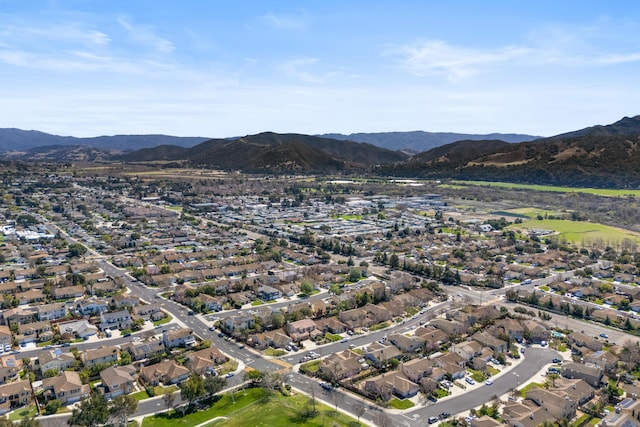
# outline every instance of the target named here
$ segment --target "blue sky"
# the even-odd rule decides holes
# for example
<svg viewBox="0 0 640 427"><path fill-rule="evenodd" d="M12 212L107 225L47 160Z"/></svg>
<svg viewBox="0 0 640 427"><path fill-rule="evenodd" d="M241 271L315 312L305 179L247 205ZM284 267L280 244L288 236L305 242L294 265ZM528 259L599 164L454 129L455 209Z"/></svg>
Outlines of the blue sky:
<svg viewBox="0 0 640 427"><path fill-rule="evenodd" d="M548 136L597 124L607 124L640 112L640 1L493 1L429 1L323 0L313 1L89 0L0 0L0 126L39 130L60 135L86 136L159 133L183 136L230 137L267 131L315 134L423 130L473 133L510 132Z"/></svg>

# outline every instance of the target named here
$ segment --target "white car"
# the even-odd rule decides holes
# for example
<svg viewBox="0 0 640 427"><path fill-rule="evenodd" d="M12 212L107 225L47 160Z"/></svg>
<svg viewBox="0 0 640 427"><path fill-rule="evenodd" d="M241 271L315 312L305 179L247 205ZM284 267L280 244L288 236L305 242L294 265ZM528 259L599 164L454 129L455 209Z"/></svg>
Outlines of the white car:
<svg viewBox="0 0 640 427"><path fill-rule="evenodd" d="M485 382L486 385L489 386L493 384L493 380L491 379L487 379Z"/></svg>

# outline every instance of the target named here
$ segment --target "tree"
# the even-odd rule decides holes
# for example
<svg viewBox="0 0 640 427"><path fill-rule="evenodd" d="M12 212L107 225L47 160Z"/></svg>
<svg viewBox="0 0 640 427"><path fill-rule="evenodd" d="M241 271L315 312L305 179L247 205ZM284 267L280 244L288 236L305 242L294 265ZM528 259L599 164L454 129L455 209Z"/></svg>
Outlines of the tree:
<svg viewBox="0 0 640 427"><path fill-rule="evenodd" d="M61 406L61 402L57 399L53 399L53 400L48 401L45 406L45 414L49 415L54 414L56 413Z"/></svg>
<svg viewBox="0 0 640 427"><path fill-rule="evenodd" d="M79 243L75 243L69 246L69 252L68 256L71 258L77 257L81 257L87 252L87 248L81 244Z"/></svg>
<svg viewBox="0 0 640 427"><path fill-rule="evenodd" d="M162 399L164 404L167 409L171 409L173 406L175 402L175 396L174 392L169 389L165 389L163 395Z"/></svg>
<svg viewBox="0 0 640 427"><path fill-rule="evenodd" d="M218 376L214 377L209 377L204 378L204 388L208 396L212 396L220 391L225 387L226 383L226 378Z"/></svg>
<svg viewBox="0 0 640 427"><path fill-rule="evenodd" d="M138 405L138 400L131 395L121 395L114 398L109 405L109 413L116 418L117 424L119 426L126 426L127 424L128 417L132 415L137 411Z"/></svg>
<svg viewBox="0 0 640 427"><path fill-rule="evenodd" d="M201 376L194 373L190 375L188 379L182 382L179 386L181 393L182 398L192 403L197 400L205 394L204 381Z"/></svg>
<svg viewBox="0 0 640 427"><path fill-rule="evenodd" d="M67 421L69 426L87 427L91 427L106 423L109 418L109 411L107 398L103 395L99 393L95 393L82 400L77 408L73 410L71 417Z"/></svg>
<svg viewBox="0 0 640 427"><path fill-rule="evenodd" d="M358 424L360 423L360 419L362 415L366 412L366 407L364 402L360 400L359 400L353 405L353 409L354 413L357 417Z"/></svg>
<svg viewBox="0 0 640 427"><path fill-rule="evenodd" d="M310 296L313 291L313 286L310 282L305 280L301 283L300 288L303 295Z"/></svg>

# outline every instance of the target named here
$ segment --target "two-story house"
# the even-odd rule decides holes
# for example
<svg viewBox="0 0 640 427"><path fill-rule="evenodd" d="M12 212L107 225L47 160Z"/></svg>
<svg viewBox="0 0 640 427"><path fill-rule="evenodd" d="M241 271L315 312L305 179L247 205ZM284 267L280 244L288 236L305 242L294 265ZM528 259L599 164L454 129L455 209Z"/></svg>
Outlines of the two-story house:
<svg viewBox="0 0 640 427"><path fill-rule="evenodd" d="M155 386L161 383L165 385L177 384L189 377L191 371L186 367L181 365L172 360L165 360L159 363L147 366L141 368L140 372L140 376L148 385Z"/></svg>
<svg viewBox="0 0 640 427"><path fill-rule="evenodd" d="M314 321L310 319L302 319L297 321L291 322L286 325L287 332L293 341L297 342L312 338L317 335L322 335L322 332L316 329L316 325Z"/></svg>
<svg viewBox="0 0 640 427"><path fill-rule="evenodd" d="M66 317L67 313L66 305L63 303L53 303L41 305L36 307L36 318L40 321L53 320L57 320Z"/></svg>
<svg viewBox="0 0 640 427"><path fill-rule="evenodd" d="M88 349L82 354L82 358L84 365L88 367L101 364L112 364L116 362L118 357L118 351L116 347L109 347L103 346L95 349Z"/></svg>
<svg viewBox="0 0 640 427"><path fill-rule="evenodd" d="M104 331L104 330L109 329L129 329L132 325L132 321L130 313L127 309L124 309L119 311L113 312L104 312L100 313L100 329Z"/></svg>
<svg viewBox="0 0 640 427"><path fill-rule="evenodd" d="M63 405L68 405L88 397L90 393L90 388L88 384L83 384L78 373L74 371L65 371L53 377L43 379L42 384L44 395L47 400L57 399Z"/></svg>
<svg viewBox="0 0 640 427"><path fill-rule="evenodd" d="M197 344L192 329L182 328L163 332L163 341L166 348L169 349L176 347L191 347Z"/></svg>
<svg viewBox="0 0 640 427"><path fill-rule="evenodd" d="M0 415L4 414L15 408L24 406L28 404L32 401L32 389L29 380L22 380L14 382L0 385Z"/></svg>
<svg viewBox="0 0 640 427"><path fill-rule="evenodd" d="M76 363L76 359L72 353L66 353L61 351L61 349L53 349L49 350L45 350L38 353L35 365L43 376L47 371L54 371L58 372L66 370L72 367Z"/></svg>
<svg viewBox="0 0 640 427"><path fill-rule="evenodd" d="M128 394L132 392L134 388L134 385L137 380L136 368L131 365L124 366L111 366L105 369L100 372L100 377L102 381L101 385L97 389L108 398L113 398L123 394Z"/></svg>

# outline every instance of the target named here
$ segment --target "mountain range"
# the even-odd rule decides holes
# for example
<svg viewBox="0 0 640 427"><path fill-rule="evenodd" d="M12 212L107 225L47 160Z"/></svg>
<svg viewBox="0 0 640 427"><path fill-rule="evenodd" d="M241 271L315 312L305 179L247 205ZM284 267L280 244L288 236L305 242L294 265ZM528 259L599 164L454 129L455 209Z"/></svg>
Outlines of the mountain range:
<svg viewBox="0 0 640 427"><path fill-rule="evenodd" d="M180 138L155 135L100 137L91 139L93 143L107 144L108 140L114 143L109 149L79 144L81 137L64 141L77 143L33 148L22 153L14 151L5 154L5 158L58 161L96 160L130 162L161 162L168 166L174 165L244 171L251 173L367 173L397 176L443 179L449 178L599 187L640 188L640 115L603 126L599 125L547 138L527 139L535 136L494 134L501 138L479 140L474 136L448 143L411 155L404 151L395 151L369 143L334 137L293 134L279 134L271 132L226 139ZM407 148L407 142L422 134L414 132L376 134L354 134L354 138L387 138L387 145ZM129 149L137 143L150 144L156 141L163 143L134 151L127 151L125 142L115 144L118 138L129 141ZM34 133L39 142L43 134ZM12 130L14 136L23 131ZM4 134L0 129L0 144ZM525 139L520 143L512 138Z"/></svg>
<svg viewBox="0 0 640 427"><path fill-rule="evenodd" d="M88 137L59 136L33 130L24 130L12 128L0 128L0 152L11 153L15 156L34 148L48 146L58 146L59 149L65 146L87 146L109 151L131 151L163 145L172 145L182 147L191 147L212 138L200 137L181 137L162 135L123 135ZM316 135L323 138L361 142L392 150L403 150L415 153L425 151L438 146L460 140L474 140L499 139L508 142L516 142L529 141L540 137L521 134L489 134L485 135L454 133L413 131L409 132L357 133L346 135L337 133ZM233 140L241 137L231 137L224 139Z"/></svg>

